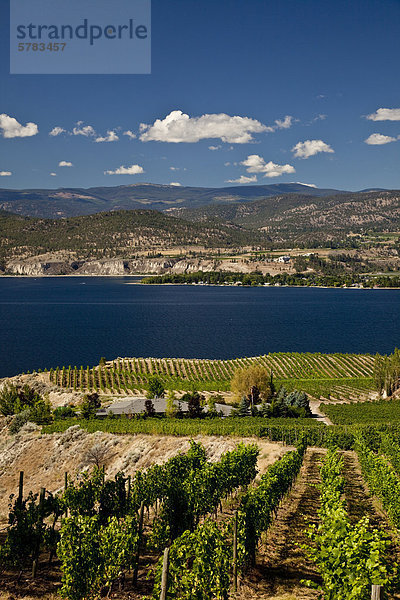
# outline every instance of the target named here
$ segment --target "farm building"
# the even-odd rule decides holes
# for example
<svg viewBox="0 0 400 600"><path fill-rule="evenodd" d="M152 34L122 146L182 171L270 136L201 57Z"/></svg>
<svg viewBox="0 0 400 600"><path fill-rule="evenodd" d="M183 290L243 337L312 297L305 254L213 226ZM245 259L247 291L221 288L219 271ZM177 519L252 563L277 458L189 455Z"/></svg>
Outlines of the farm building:
<svg viewBox="0 0 400 600"><path fill-rule="evenodd" d="M146 398L125 398L110 405L110 406L99 409L96 413L96 417L107 417L110 413L115 416L130 415L138 415L146 412ZM152 401L156 415L162 415L166 413L167 406L165 398L154 398ZM223 416L229 416L233 410L231 406L220 404L215 404L215 410ZM184 401L180 402L176 399L175 404L183 413L188 413L188 403ZM203 413L207 413L209 409L207 405L203 409Z"/></svg>

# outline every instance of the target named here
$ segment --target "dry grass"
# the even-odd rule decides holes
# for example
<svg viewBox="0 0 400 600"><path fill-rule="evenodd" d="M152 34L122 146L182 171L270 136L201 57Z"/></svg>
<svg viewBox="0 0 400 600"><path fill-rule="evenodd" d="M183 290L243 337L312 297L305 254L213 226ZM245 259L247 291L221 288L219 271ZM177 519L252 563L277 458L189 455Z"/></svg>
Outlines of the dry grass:
<svg viewBox="0 0 400 600"><path fill-rule="evenodd" d="M106 458L106 477L114 477L117 472L122 471L128 474L147 468L152 464L160 464L180 452L185 452L189 447L190 437L134 435L119 436L102 432L90 434L76 426L61 434L42 435L37 431L10 436L4 431L0 433L0 521L4 522L7 517L9 495L17 492L19 472L24 470L25 478L25 492L31 491L38 492L42 486L53 493L63 488L66 471L72 476L90 466L90 449L99 444L105 449ZM231 450L240 442L249 443L257 443L260 449L259 469L262 474L268 466L290 449L279 443L271 443L260 439L246 438L197 436L195 440L203 444L211 461L217 461L224 452Z"/></svg>

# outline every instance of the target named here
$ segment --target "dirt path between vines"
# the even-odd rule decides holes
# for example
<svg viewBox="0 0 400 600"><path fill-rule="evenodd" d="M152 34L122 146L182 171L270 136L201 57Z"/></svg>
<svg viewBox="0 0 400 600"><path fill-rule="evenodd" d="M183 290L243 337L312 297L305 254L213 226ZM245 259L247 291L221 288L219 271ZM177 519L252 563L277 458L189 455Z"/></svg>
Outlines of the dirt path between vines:
<svg viewBox="0 0 400 600"><path fill-rule="evenodd" d="M319 504L319 491L317 486L320 481L319 466L327 450L316 448L309 448L305 456L302 468L295 484L288 496L283 502L271 527L264 539L257 556L257 566L249 572L242 583L236 596L231 596L239 600L310 600L318 597L318 593L301 583L301 579L311 579L318 582L318 575L312 564L305 557L300 545L308 542L304 532L310 523L316 523Z"/></svg>
<svg viewBox="0 0 400 600"><path fill-rule="evenodd" d="M365 516L369 517L371 526L389 533L393 541L393 545L391 548L391 556L396 563L400 564L400 541L388 524L388 520L379 500L374 496L369 493L368 487L363 479L360 466L357 455L354 451L343 452L344 460L345 494L348 512L351 520L356 521ZM388 596L389 600L400 600L400 592L392 595Z"/></svg>
<svg viewBox="0 0 400 600"><path fill-rule="evenodd" d="M319 577L314 565L307 560L300 545L309 542L304 532L309 524L317 523L317 512L319 508L319 490L317 486L320 482L319 467L327 450L319 448L308 448L302 468L295 484L290 493L282 504L272 526L265 537L257 555L257 566L249 572L241 583L238 593L231 597L237 600L312 600L318 598L318 592L306 587L301 581L307 578L318 583ZM343 452L344 460L345 496L350 519L355 522L364 516L369 516L371 525L384 531L389 531L387 518L378 500L369 494L368 489L362 477L360 466L355 451ZM400 543L394 539L392 552L395 560L400 563ZM390 600L400 600L400 595L389 595Z"/></svg>

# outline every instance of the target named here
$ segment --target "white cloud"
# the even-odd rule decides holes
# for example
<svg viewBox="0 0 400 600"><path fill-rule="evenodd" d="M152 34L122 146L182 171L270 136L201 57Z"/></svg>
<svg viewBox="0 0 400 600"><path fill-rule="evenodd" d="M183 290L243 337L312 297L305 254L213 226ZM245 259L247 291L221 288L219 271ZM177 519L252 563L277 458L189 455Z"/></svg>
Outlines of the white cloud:
<svg viewBox="0 0 400 600"><path fill-rule="evenodd" d="M93 127L89 125L84 126L83 121L79 121L73 129L72 134L76 136L79 135L86 137L91 137L96 135L96 133Z"/></svg>
<svg viewBox="0 0 400 600"><path fill-rule="evenodd" d="M144 171L142 167L136 164L129 167L122 166L118 167L115 171L110 170L104 171L104 174L111 175L132 175L144 173Z"/></svg>
<svg viewBox="0 0 400 600"><path fill-rule="evenodd" d="M174 187L178 187L182 186L182 184L178 182L170 182L170 184L169 185Z"/></svg>
<svg viewBox="0 0 400 600"><path fill-rule="evenodd" d="M316 122L325 120L327 117L327 115L325 114L320 113L307 122L306 125L309 126Z"/></svg>
<svg viewBox="0 0 400 600"><path fill-rule="evenodd" d="M123 132L123 135L127 136L131 139L135 139L137 137L135 133L134 133L130 130L126 130L128 131Z"/></svg>
<svg viewBox="0 0 400 600"><path fill-rule="evenodd" d="M308 187L317 188L317 185L313 184L306 183L302 182L294 182L294 183L306 186Z"/></svg>
<svg viewBox="0 0 400 600"><path fill-rule="evenodd" d="M241 184L256 183L257 181L257 177L256 175L252 176L248 176L242 175L237 179L233 179L225 181L228 183L236 183Z"/></svg>
<svg viewBox="0 0 400 600"><path fill-rule="evenodd" d="M400 108L388 109L390 108L379 108L376 112L369 115L368 114L366 118L373 121L400 121Z"/></svg>
<svg viewBox="0 0 400 600"><path fill-rule="evenodd" d="M392 142L396 141L398 138L393 137L377 133L373 133L375 134L371 134L368 138L364 140L365 143L369 145L383 145Z"/></svg>
<svg viewBox="0 0 400 600"><path fill-rule="evenodd" d="M212 151L216 151L222 148L222 146L220 145L211 145L207 148Z"/></svg>
<svg viewBox="0 0 400 600"><path fill-rule="evenodd" d="M224 165L226 167L230 166L231 164L229 161L227 162L225 162Z"/></svg>
<svg viewBox="0 0 400 600"><path fill-rule="evenodd" d="M319 153L325 152L326 153L334 153L334 150L327 144L321 140L306 140L303 142L299 142L291 149L295 157L299 158L306 159Z"/></svg>
<svg viewBox="0 0 400 600"><path fill-rule="evenodd" d="M49 133L49 135L55 137L61 135L62 133L66 133L66 130L63 128L59 126L55 126Z"/></svg>
<svg viewBox="0 0 400 600"><path fill-rule="evenodd" d="M236 116L232 117L224 113L216 114L205 114L199 117L191 117L180 110L174 110L162 120L158 119L151 125L141 123L140 128L141 133L140 138L142 142L153 141L158 141L174 143L194 143L204 139L219 139L223 142L232 143L247 143L253 140L253 134L266 131L267 127L257 120L251 118Z"/></svg>
<svg viewBox="0 0 400 600"><path fill-rule="evenodd" d="M50 176L56 177L57 175L57 173L53 172L52 173L51 171Z"/></svg>
<svg viewBox="0 0 400 600"><path fill-rule="evenodd" d="M279 165L270 161L267 164L262 156L256 155L249 155L245 160L240 163L247 168L247 172L252 173L263 173L265 177L271 178L273 177L277 177L283 174L295 172L295 168L288 164L283 165Z"/></svg>
<svg viewBox="0 0 400 600"><path fill-rule="evenodd" d="M12 175L12 172L10 171L0 171L0 175L1 177L10 176Z"/></svg>
<svg viewBox="0 0 400 600"><path fill-rule="evenodd" d="M4 138L13 138L22 137L20 138L35 136L38 132L38 127L34 122L29 122L24 126L19 123L16 119L7 115L3 113L4 114L0 114L0 129L2 130L2 134Z"/></svg>
<svg viewBox="0 0 400 600"><path fill-rule="evenodd" d="M95 139L95 142L99 143L104 142L111 142L118 141L119 137L118 136L114 130L108 130L106 136L100 136Z"/></svg>
<svg viewBox="0 0 400 600"><path fill-rule="evenodd" d="M72 162L66 161L62 160L64 161L60 161L58 166L61 167L73 167L73 166Z"/></svg>
<svg viewBox="0 0 400 600"><path fill-rule="evenodd" d="M168 168L173 171L177 171L181 169L178 167L177 167L172 166Z"/></svg>
<svg viewBox="0 0 400 600"><path fill-rule="evenodd" d="M292 116L287 115L283 120L275 120L276 127L274 128L279 129L286 129L290 128L294 119Z"/></svg>

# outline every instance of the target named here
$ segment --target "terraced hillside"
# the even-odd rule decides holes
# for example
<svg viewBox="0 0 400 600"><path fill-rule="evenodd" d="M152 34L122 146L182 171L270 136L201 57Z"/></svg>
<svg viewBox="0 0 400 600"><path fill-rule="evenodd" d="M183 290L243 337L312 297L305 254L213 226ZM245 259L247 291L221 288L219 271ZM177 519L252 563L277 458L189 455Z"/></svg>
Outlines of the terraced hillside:
<svg viewBox="0 0 400 600"><path fill-rule="evenodd" d="M370 355L306 353L272 353L264 356L226 360L215 360L172 358L121 358L92 367L58 367L47 374L51 382L61 387L84 391L89 390L105 394L133 394L146 387L149 377L156 374L163 382L165 387L177 390L228 391L231 379L236 369L255 364L265 367L272 377L275 383L283 384L289 389L295 388L302 389L315 398L330 399L366 399L374 393L373 374L374 357Z"/></svg>

